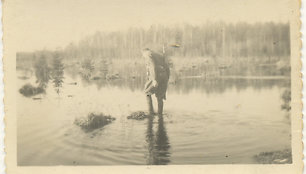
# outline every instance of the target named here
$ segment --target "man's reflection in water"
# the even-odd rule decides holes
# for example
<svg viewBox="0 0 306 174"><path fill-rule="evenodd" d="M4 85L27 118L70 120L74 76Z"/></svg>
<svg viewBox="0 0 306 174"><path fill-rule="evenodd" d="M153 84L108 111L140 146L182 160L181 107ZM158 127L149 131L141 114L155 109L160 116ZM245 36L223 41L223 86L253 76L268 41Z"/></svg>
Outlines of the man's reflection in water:
<svg viewBox="0 0 306 174"><path fill-rule="evenodd" d="M149 117L148 120L146 139L148 146L148 151L147 164L150 165L165 165L169 163L170 161L170 155L171 155L169 151L170 147L169 141L166 130L164 126L164 122L163 117L164 116L160 115L158 117L158 126L156 132L154 136L153 127L153 121L154 117L152 116Z"/></svg>

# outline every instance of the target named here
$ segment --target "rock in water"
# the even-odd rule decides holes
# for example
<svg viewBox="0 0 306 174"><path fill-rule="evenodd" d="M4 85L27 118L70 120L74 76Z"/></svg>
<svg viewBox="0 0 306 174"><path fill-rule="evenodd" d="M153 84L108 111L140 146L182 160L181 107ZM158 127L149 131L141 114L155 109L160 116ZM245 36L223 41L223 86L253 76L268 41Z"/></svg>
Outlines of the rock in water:
<svg viewBox="0 0 306 174"><path fill-rule="evenodd" d="M138 112L134 112L130 114L127 118L128 119L142 120L149 117L149 114L142 111L136 111Z"/></svg>
<svg viewBox="0 0 306 174"><path fill-rule="evenodd" d="M79 126L84 130L87 132L92 131L96 129L100 128L110 123L116 119L108 115L100 114L91 113L86 117L78 118L74 121L74 125L75 124Z"/></svg>

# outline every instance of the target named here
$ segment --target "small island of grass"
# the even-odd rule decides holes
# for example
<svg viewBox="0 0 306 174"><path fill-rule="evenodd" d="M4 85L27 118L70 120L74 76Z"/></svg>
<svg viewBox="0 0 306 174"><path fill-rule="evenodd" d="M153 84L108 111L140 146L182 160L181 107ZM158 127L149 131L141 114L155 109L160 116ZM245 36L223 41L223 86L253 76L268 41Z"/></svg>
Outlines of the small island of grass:
<svg viewBox="0 0 306 174"><path fill-rule="evenodd" d="M81 127L84 131L89 132L99 128L101 128L115 120L116 119L108 115L104 115L103 113L97 114L93 113L89 113L87 117L77 118L74 122L74 124Z"/></svg>

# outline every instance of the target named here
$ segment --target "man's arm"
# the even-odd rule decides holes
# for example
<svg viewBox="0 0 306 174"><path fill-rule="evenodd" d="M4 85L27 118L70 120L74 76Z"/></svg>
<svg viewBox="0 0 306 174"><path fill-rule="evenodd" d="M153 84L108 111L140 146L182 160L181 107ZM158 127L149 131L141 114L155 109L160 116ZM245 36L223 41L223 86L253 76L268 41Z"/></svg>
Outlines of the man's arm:
<svg viewBox="0 0 306 174"><path fill-rule="evenodd" d="M156 65L155 61L153 60L152 55L149 57L149 71L151 80L153 80L153 86L157 86L158 85L156 80L157 80Z"/></svg>
<svg viewBox="0 0 306 174"><path fill-rule="evenodd" d="M153 86L157 86L157 80L156 82L157 77L156 68L156 64L154 60L152 51L147 51L146 54L143 55L146 57L147 64L147 68L149 75L149 79L152 80L153 84Z"/></svg>
<svg viewBox="0 0 306 174"><path fill-rule="evenodd" d="M164 57L165 63L165 69L168 80L169 80L170 74L170 64L169 60L167 56Z"/></svg>

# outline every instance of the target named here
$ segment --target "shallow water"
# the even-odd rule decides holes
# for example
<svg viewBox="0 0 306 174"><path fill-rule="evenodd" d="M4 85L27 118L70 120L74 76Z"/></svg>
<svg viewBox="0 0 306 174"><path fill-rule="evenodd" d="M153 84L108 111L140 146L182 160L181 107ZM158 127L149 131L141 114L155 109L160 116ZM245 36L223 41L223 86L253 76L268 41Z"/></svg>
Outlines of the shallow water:
<svg viewBox="0 0 306 174"><path fill-rule="evenodd" d="M48 85L46 94L37 95L35 100L25 97L18 93L17 98L18 113L17 117L18 165L134 165L157 164L227 164L236 163L241 164L256 163L253 157L260 152L282 150L291 147L290 134L291 130L290 119L285 111L281 110L282 101L281 96L285 89L283 80L219 80L212 82L196 79L187 79L169 87L163 118L157 116L153 119L137 120L130 120L126 118L131 112L146 110L146 103L145 98L141 90L144 81L127 81L117 80L113 82L101 81L85 81L77 76L72 79L67 75L58 95L50 81ZM75 118L85 116L92 112L110 114L117 119L114 122L100 129L90 132L85 132L73 124ZM35 77L27 80L18 80L18 87L28 83L35 84ZM77 85L69 85L73 82L77 82Z"/></svg>

